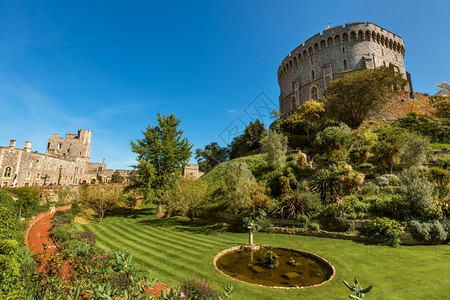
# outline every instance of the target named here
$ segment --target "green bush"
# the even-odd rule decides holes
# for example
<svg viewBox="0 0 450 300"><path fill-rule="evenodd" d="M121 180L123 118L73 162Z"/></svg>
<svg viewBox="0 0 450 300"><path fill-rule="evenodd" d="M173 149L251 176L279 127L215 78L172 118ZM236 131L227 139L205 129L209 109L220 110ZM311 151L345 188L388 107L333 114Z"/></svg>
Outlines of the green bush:
<svg viewBox="0 0 450 300"><path fill-rule="evenodd" d="M433 197L432 199L433 189L433 184L427 180L428 179L421 175L417 169L412 168L403 171L401 175L401 184L398 188L398 193L401 195L403 202L408 210L407 214L411 217L421 217L424 211L431 208L436 206Z"/></svg>
<svg viewBox="0 0 450 300"><path fill-rule="evenodd" d="M368 235L377 241L390 246L395 247L399 245L400 241L399 236L404 233L402 225L398 222L394 220L384 217L380 218L376 218L371 221L368 225L366 229Z"/></svg>
<svg viewBox="0 0 450 300"><path fill-rule="evenodd" d="M363 186L359 187L358 191L362 194L365 195L369 195L378 194L380 191L380 187L376 184L373 182L366 182ZM367 179L367 176L366 177Z"/></svg>
<svg viewBox="0 0 450 300"><path fill-rule="evenodd" d="M194 277L195 278L187 278L181 281L179 286L180 291L184 293L186 299L206 299L217 300L221 299L221 294L216 290L213 287L207 280L203 279L199 279Z"/></svg>
<svg viewBox="0 0 450 300"><path fill-rule="evenodd" d="M446 241L449 235L449 231L446 231L446 227L440 222L436 220L429 222L424 222L417 220L413 220L408 223L408 228L411 233L416 239L431 242L441 242Z"/></svg>

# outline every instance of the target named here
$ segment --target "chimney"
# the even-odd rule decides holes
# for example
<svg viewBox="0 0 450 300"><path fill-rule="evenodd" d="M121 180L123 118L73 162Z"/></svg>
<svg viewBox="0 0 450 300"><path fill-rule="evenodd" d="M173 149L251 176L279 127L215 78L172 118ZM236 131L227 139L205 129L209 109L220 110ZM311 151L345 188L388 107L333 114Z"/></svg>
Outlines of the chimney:
<svg viewBox="0 0 450 300"><path fill-rule="evenodd" d="M9 147L10 149L14 149L15 148L16 140L10 140L10 144Z"/></svg>
<svg viewBox="0 0 450 300"><path fill-rule="evenodd" d="M25 147L23 148L27 151L25 152L31 152L31 144L33 144L29 141L27 141L25 143Z"/></svg>

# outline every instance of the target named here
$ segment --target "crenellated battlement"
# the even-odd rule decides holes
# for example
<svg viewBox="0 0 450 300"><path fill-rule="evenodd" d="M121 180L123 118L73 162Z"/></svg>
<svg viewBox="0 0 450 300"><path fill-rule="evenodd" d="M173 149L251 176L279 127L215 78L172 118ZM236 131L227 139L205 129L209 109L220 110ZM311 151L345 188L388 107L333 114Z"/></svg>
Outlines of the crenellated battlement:
<svg viewBox="0 0 450 300"><path fill-rule="evenodd" d="M288 54L281 63L277 72L280 89L280 110L285 115L289 115L299 105L310 99L318 99L331 81L353 71L364 69L369 69L384 66L389 67L402 74L405 79L409 78L404 66L405 48L403 38L371 22L354 22L329 28L312 36ZM407 91L412 91L411 82Z"/></svg>

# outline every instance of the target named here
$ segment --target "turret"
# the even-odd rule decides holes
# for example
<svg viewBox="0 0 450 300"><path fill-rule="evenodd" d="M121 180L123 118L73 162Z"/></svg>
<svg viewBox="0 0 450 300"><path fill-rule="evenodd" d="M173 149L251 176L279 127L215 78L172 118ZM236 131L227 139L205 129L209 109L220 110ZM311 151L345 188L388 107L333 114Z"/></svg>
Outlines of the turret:
<svg viewBox="0 0 450 300"><path fill-rule="evenodd" d="M10 140L9 148L12 149L14 149L15 148L16 140Z"/></svg>
<svg viewBox="0 0 450 300"><path fill-rule="evenodd" d="M25 144L24 150L26 150L26 152L31 152L31 145L32 145L31 141L26 141Z"/></svg>

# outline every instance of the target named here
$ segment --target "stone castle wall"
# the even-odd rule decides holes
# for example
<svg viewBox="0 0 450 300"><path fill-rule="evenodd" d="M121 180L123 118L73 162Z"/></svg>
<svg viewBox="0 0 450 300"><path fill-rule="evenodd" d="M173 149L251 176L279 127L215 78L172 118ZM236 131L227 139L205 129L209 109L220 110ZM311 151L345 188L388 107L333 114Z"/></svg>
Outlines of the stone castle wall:
<svg viewBox="0 0 450 300"><path fill-rule="evenodd" d="M91 140L91 131L80 129L77 134L67 134L65 138L60 137L54 133L49 140L46 154L31 151L31 142L27 141L24 148L16 148L16 141L11 139L9 147L0 147L0 186L33 186L56 185L71 185L85 183L94 183L98 180L97 176L101 176L104 182L109 182L114 170L108 169L104 159L102 163L93 163L89 161L91 148L90 144ZM129 170L118 170L122 176L127 177Z"/></svg>
<svg viewBox="0 0 450 300"><path fill-rule="evenodd" d="M353 71L364 69L370 69L382 66L389 67L403 74L404 78L408 80L410 85L406 87L406 92L413 92L409 74L406 71L404 62L405 50L403 39L399 36L375 24L368 22L356 22L330 28L312 37L292 51L282 62L278 70L278 82L280 87L279 106L281 113L285 116L292 114L298 106L311 99L318 100L329 85L331 81Z"/></svg>

